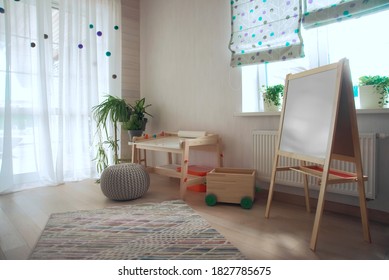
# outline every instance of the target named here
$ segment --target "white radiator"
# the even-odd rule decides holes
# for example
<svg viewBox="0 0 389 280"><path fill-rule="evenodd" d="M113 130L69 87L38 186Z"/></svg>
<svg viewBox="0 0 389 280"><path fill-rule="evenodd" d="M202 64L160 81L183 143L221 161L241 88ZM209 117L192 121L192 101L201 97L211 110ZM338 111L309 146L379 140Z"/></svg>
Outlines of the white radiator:
<svg viewBox="0 0 389 280"><path fill-rule="evenodd" d="M257 171L258 178L265 181L270 181L277 142L278 131L253 131L253 163L254 167ZM368 176L368 181L365 181L365 186L366 198L375 199L375 173L376 151L376 133L360 133L360 142L362 159L363 173ZM300 173L292 171L283 171L276 174L276 183L290 186L303 187L303 178ZM358 196L357 183L347 183L345 184L338 184L328 185L327 190L329 192L337 193L354 196ZM331 165L333 168L351 172L355 172L355 164L347 162L334 160ZM284 157L280 157L278 166L294 166L299 164L298 160ZM309 188L319 190L319 185L316 178L309 176Z"/></svg>

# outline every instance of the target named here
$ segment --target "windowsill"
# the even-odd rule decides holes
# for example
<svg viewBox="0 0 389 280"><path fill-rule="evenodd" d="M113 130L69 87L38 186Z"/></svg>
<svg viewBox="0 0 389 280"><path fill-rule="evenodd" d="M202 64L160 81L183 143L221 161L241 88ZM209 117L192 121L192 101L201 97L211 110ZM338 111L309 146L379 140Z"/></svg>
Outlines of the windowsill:
<svg viewBox="0 0 389 280"><path fill-rule="evenodd" d="M253 117L272 116L280 116L281 112L280 111L278 112L240 112L234 113L234 116L237 117ZM356 111L357 115L362 114L389 114L389 108L384 108L382 109L357 109Z"/></svg>
<svg viewBox="0 0 389 280"><path fill-rule="evenodd" d="M233 114L235 115L233 116L238 117L249 117L266 116L280 116L280 113L282 112L238 112Z"/></svg>

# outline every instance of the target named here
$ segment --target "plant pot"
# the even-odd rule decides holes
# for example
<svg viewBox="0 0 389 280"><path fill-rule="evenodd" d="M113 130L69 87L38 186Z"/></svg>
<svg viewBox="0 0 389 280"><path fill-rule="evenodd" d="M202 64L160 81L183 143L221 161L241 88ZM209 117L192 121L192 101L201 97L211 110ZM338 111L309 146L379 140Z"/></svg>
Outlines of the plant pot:
<svg viewBox="0 0 389 280"><path fill-rule="evenodd" d="M129 138L130 136L130 141L132 141L133 137L136 137L134 136L138 137L142 136L144 130L128 130Z"/></svg>
<svg viewBox="0 0 389 280"><path fill-rule="evenodd" d="M142 130L144 131L146 129L146 125L148 120L147 118L143 118L142 125Z"/></svg>
<svg viewBox="0 0 389 280"><path fill-rule="evenodd" d="M277 112L281 111L282 107L282 98L280 98L281 102L281 104L277 106L271 101L267 100L263 100L263 111L266 112Z"/></svg>
<svg viewBox="0 0 389 280"><path fill-rule="evenodd" d="M277 84L277 85L265 87L262 91L262 95L264 107L264 112L279 112L282 107L283 96L284 86L281 84Z"/></svg>
<svg viewBox="0 0 389 280"><path fill-rule="evenodd" d="M264 101L264 112L276 112L280 111L280 107L282 106L277 106L274 104L273 103Z"/></svg>
<svg viewBox="0 0 389 280"><path fill-rule="evenodd" d="M362 109L376 109L383 108L384 100L382 100L382 95L379 94L374 86L370 85L366 85L368 86L359 86L360 107Z"/></svg>
<svg viewBox="0 0 389 280"><path fill-rule="evenodd" d="M142 136L143 132L145 131L147 120L147 118L145 118L140 122L136 120L137 119L131 120L131 118L129 123L125 123L123 127L123 129L126 129L130 138L131 141L134 136L140 137L138 136ZM133 125L134 123L138 125ZM132 120L133 122L132 124L131 122ZM138 129L134 129L135 128L139 128ZM132 129L130 128L134 128Z"/></svg>

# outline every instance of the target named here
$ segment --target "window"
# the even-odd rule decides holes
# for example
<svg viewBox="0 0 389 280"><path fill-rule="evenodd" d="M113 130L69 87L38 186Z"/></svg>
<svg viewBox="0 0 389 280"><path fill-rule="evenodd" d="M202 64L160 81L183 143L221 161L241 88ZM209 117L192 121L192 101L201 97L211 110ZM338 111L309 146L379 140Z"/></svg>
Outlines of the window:
<svg viewBox="0 0 389 280"><path fill-rule="evenodd" d="M13 150L13 171L15 175L15 181L18 182L20 175L27 177L31 177L36 176L35 154L33 137L34 131L34 117L37 113L32 106L34 98L31 94L31 88L35 86L38 78L34 65L38 64L33 53L28 56L27 52L22 54L12 56L12 66L10 71L12 92L12 110L14 110L14 118L12 124L12 137L18 140L13 142L12 148ZM59 25L58 8L54 7L51 10L51 16L53 32L53 38L51 38L52 48L49 52L52 53L52 61L50 61L52 69L54 83L58 86L58 65L59 61L58 57L59 41L58 27ZM31 42L27 33L22 32L20 33L12 32L10 40L19 46L26 45L30 45L32 50L35 50L38 39L34 38ZM0 88L4 90L5 86L4 82L6 79L6 45L0 46L0 55L2 62L0 65ZM3 146L5 104L6 103L4 93L0 98L0 150L2 156ZM54 92L50 91L52 100L58 95ZM31 31L37 28L34 23L31 23ZM1 155L0 159L0 165L1 167L3 158ZM48 39L47 34L45 34L45 39ZM29 64L31 60L34 64Z"/></svg>
<svg viewBox="0 0 389 280"><path fill-rule="evenodd" d="M30 0L32 1L0 1L0 194L40 186L55 185L64 182L96 177L97 173L93 160L96 152L95 127L91 109L108 93L121 93L121 0L97 1L54 0L50 1Z"/></svg>
<svg viewBox="0 0 389 280"><path fill-rule="evenodd" d="M389 76L389 55L387 51L389 48L389 38L386 34L386 30L385 26L389 26L389 11L385 11L355 20L350 20L321 27L307 30L302 30L302 36L304 40L305 57L304 58L281 62L242 67L242 112L259 112L263 111L263 104L262 97L259 90L262 86L270 86L278 84L283 84L287 74L299 72L331 63L337 62L343 58L348 58L350 63L353 85L357 88L360 76L367 75L376 75ZM356 93L356 106L359 107L359 100Z"/></svg>

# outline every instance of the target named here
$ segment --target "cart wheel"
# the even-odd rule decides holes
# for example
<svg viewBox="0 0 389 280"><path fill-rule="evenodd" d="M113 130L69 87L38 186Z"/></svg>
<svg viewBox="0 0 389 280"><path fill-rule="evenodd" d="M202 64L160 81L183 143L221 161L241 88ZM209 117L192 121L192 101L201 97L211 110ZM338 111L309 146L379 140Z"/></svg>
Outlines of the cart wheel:
<svg viewBox="0 0 389 280"><path fill-rule="evenodd" d="M216 205L217 201L217 199L216 195L212 194L208 194L207 196L206 194L205 201L208 206L212 206Z"/></svg>
<svg viewBox="0 0 389 280"><path fill-rule="evenodd" d="M242 208L247 209L251 209L253 204L253 200L249 197L243 197L241 200L240 204Z"/></svg>

